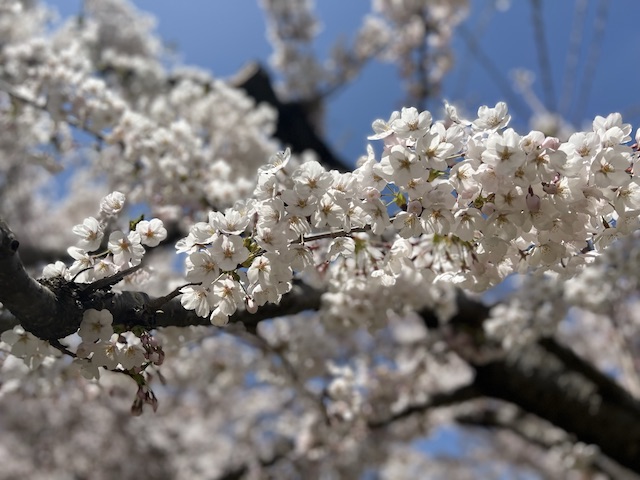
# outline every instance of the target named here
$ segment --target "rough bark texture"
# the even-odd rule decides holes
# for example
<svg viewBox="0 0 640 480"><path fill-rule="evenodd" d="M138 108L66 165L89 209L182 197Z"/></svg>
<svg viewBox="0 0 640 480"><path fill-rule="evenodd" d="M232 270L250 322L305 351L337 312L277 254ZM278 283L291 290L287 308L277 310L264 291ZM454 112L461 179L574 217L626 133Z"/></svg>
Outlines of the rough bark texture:
<svg viewBox="0 0 640 480"><path fill-rule="evenodd" d="M508 352L494 360L487 362L480 361L473 355L487 347L481 327L489 312L486 306L462 296L458 298L459 311L446 327L452 329L452 340L463 347L458 349L459 353L474 369L476 374L473 386L486 396L505 400L558 426L585 443L598 445L601 451L627 468L640 474L640 403L612 379L578 356L570 349L551 338L542 338L536 342ZM430 312L422 312L425 323L431 328L439 328ZM460 342L460 336L470 340ZM499 354L499 347L489 347L495 349Z"/></svg>
<svg viewBox="0 0 640 480"><path fill-rule="evenodd" d="M551 339L545 339L508 354L504 359L474 366L476 373L475 386L488 396L503 399L545 419L572 434L582 442L598 445L601 451L633 471L640 472L640 403L611 380L599 374L594 378L585 373L590 369L572 352Z"/></svg>
<svg viewBox="0 0 640 480"><path fill-rule="evenodd" d="M16 316L24 328L42 339L51 340L66 336L76 331L79 326L82 315L82 309L77 303L74 296L73 285L63 281L57 282L59 297L51 289L31 278L25 270L18 254L19 243L15 236L6 223L0 219L0 302Z"/></svg>

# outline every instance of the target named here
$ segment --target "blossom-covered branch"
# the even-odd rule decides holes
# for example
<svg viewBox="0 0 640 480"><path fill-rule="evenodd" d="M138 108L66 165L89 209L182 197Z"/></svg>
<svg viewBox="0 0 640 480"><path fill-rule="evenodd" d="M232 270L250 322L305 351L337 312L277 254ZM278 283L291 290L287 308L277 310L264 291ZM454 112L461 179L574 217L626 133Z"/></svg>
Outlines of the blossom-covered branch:
<svg viewBox="0 0 640 480"><path fill-rule="evenodd" d="M418 105L438 88L451 63L451 35L468 10L468 1L376 1L352 44L340 43L325 64L316 57L311 43L319 25L307 0L263 0L278 72L291 91L276 94L266 70L257 67L226 81L200 69L176 67L152 32L154 23L125 0L85 0L82 15L52 30L36 1L0 0L0 195L3 200L0 227L0 364L3 373L0 398L9 413L0 422L17 422L37 410L43 417L18 425L38 442L47 435L41 424L61 424L55 414L68 415L75 429L99 429L105 443L97 449L112 452L118 469L133 452L151 452L157 462L180 458L165 475L188 478L243 475L357 478L384 465L402 464L401 475L390 469L380 477L416 477L405 469L412 441L485 404L515 405L564 429L567 438L597 445L604 454L637 471L639 410L637 398L640 323L635 312L640 284L639 151L630 126L617 114L596 117L587 129L558 138L541 131L515 131L507 105L483 106L470 117L446 103L442 119L422 108L403 108L374 123L370 146L352 170L329 149L318 125L321 100L375 57L395 61ZM146 404L157 412L152 421L118 417L112 412L119 392L137 416ZM122 427L146 447L127 450L112 434ZM198 439L206 437L206 462L192 461ZM58 452L58 443L42 450L73 463L79 456ZM556 461L556 476L567 476L568 463ZM478 300L486 292L495 299L490 306ZM569 457L581 463L591 460L570 451ZM91 448L84 438L69 449Z"/></svg>

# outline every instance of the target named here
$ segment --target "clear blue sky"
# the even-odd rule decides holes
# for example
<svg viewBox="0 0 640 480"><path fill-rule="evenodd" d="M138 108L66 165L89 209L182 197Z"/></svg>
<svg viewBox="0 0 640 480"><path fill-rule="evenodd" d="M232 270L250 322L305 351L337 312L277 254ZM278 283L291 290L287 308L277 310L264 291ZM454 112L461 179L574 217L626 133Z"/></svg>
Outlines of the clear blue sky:
<svg viewBox="0 0 640 480"><path fill-rule="evenodd" d="M222 77L231 76L250 60L258 59L266 62L272 50L266 40L262 12L256 0L218 1L203 2L166 0L136 0L137 7L151 12L157 17L159 36L179 50L184 63L203 67ZM588 101L583 102L581 120L590 120L596 115L619 111L635 126L640 120L640 95L636 86L640 53L640 29L636 28L640 14L640 3L636 0L589 0L581 45L579 68L570 85L574 107L585 77L584 65L592 47L595 19L602 12L600 5L609 3L606 17L601 17L606 25L602 41L598 43L600 54L594 74L590 78L592 85ZM393 66L386 64L374 64L367 67L360 78L333 97L326 114L328 139L344 158L354 161L364 150L372 121L377 118L387 118L392 111L402 106L404 99L400 81ZM498 76L509 84L512 69L522 67L535 71L537 92L543 99L530 0L512 0L510 10L494 13L482 29L487 7L493 0L472 0L472 13L465 25L466 32L479 39L480 55L490 59ZM499 86L477 55L470 53L460 36L455 40L456 66L445 82L444 96L451 101L465 99L469 114L473 114L479 105L510 99L509 93ZM581 0L543 0L543 20L557 102L562 91L573 20L576 15L575 5ZM326 52L337 35L351 37L369 6L368 0L346 2L335 0L315 0L324 28L318 40L318 52ZM63 15L77 13L80 0L56 0L47 2L55 5ZM514 121L517 128L526 128L527 109L516 111L513 104Z"/></svg>

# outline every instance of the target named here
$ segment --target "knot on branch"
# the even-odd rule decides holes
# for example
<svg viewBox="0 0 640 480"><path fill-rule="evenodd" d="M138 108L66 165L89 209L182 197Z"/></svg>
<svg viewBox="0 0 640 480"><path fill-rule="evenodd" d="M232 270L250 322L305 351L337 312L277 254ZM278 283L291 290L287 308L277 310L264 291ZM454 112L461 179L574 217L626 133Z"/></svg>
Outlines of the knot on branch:
<svg viewBox="0 0 640 480"><path fill-rule="evenodd" d="M19 242L16 238L14 234L10 229L6 223L0 219L0 255L5 256L10 256L14 255L17 251L19 246Z"/></svg>
<svg viewBox="0 0 640 480"><path fill-rule="evenodd" d="M89 309L101 310L105 309L110 310L114 318L114 324L119 324L128 329L134 326L141 326L147 328L152 328L156 325L153 316L147 307L149 303L149 296L141 292L126 292L115 293L111 291L112 283L117 283L118 279L112 282L109 281L111 277L102 280L103 284L96 286L92 284L79 284L60 277L46 278L37 281L49 289L55 296L57 305L60 309L58 315L60 319L54 326L55 332L40 328L25 328L38 337L47 340L61 338L76 332L80 326L85 311Z"/></svg>
<svg viewBox="0 0 640 480"><path fill-rule="evenodd" d="M53 295L55 299L55 312L49 312L48 318L43 318L41 322L36 319L32 319L28 321L23 318L19 318L23 327L27 330L43 340L54 340L65 337L76 332L78 329L82 320L83 313L85 309L80 294L79 285L59 277L46 278L38 279L37 282L48 289Z"/></svg>

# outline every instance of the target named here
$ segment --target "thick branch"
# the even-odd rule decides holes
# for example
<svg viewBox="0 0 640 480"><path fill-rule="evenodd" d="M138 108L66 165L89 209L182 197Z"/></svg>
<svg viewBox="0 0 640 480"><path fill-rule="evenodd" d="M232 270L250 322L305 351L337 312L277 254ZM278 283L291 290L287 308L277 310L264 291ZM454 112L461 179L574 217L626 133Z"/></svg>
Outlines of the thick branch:
<svg viewBox="0 0 640 480"><path fill-rule="evenodd" d="M507 412L493 408L484 408L461 414L456 416L456 422L462 425L492 429L501 429L512 432L527 442L537 446L543 450L549 450L553 448L574 441L567 433L533 415L527 414L519 409ZM610 478L630 480L640 480L639 476L624 468L606 456L596 451L590 458L591 467L605 474Z"/></svg>
<svg viewBox="0 0 640 480"><path fill-rule="evenodd" d="M39 283L28 275L23 266L18 253L19 242L4 221L0 220L0 302L17 318L26 330L43 339L47 340L61 338L75 332L79 325L82 313L75 301L70 290L68 296L58 298L51 289Z"/></svg>
<svg viewBox="0 0 640 480"><path fill-rule="evenodd" d="M104 299L100 305L93 308L105 308L111 311L114 317L114 323L130 326L141 325L149 327L164 327L211 326L209 318L197 316L194 311L183 309L179 298L175 298L165 304L154 312L149 312L152 316L147 320L143 320L142 312L148 305L152 304L156 299L142 292L123 292L114 294ZM320 306L322 291L301 283L295 283L292 291L285 295L278 305L268 304L260 307L255 314L251 314L244 310L239 311L230 318L230 322L244 324L248 330L254 330L258 323L266 319L299 313L308 310L318 310Z"/></svg>
<svg viewBox="0 0 640 480"><path fill-rule="evenodd" d="M532 444L544 449L549 449L572 440L569 434L534 415L529 414L516 407L511 407L508 411L504 409L505 404L497 405L483 405L469 411L455 415L457 424L479 427L490 429L498 428L511 431Z"/></svg>
<svg viewBox="0 0 640 480"><path fill-rule="evenodd" d="M406 408L383 420L374 420L369 422L369 427L373 429L377 429L386 427L397 421L411 416L415 414L422 414L432 409L441 407L450 406L479 398L482 394L472 383L458 388L451 391L438 393L430 396L427 401L419 404L413 404Z"/></svg>
<svg viewBox="0 0 640 480"><path fill-rule="evenodd" d="M640 403L634 400L610 379L602 378L597 382L586 376L583 369L573 369L563 359L538 344L532 344L510 353L504 359L491 362L485 365L474 365L476 372L475 384L485 395L506 400L553 423L576 436L580 441L597 445L606 454L628 468L640 473Z"/></svg>
<svg viewBox="0 0 640 480"><path fill-rule="evenodd" d="M538 343L547 351L551 354L562 360L563 364L570 370L582 374L592 382L597 385L601 392L611 399L614 399L622 405L626 405L632 408L637 407L638 401L626 390L591 364L585 361L569 348L559 343L553 338L541 338Z"/></svg>
<svg viewBox="0 0 640 480"><path fill-rule="evenodd" d="M455 341L464 345L467 350L458 349L459 354L475 369L476 375L474 384L484 395L508 401L548 421L574 435L580 441L598 446L602 452L626 467L640 473L640 403L612 379L604 375L569 349L548 338L507 353L499 359L483 363L474 356L486 343L482 330L482 324L488 313L487 307L468 298L463 301L459 297L458 302L463 307L447 326L453 329ZM427 312L423 312L424 321L431 329L438 325ZM459 342L461 334L472 340Z"/></svg>
<svg viewBox="0 0 640 480"><path fill-rule="evenodd" d="M343 160L339 158L318 134L310 121L304 104L295 102L281 102L273 89L271 80L265 69L255 62L245 68L234 82L235 86L242 89L259 103L264 102L276 109L278 117L275 136L295 152L302 152L308 149L315 151L318 155L321 163L329 167L342 171L347 171L351 170Z"/></svg>
<svg viewBox="0 0 640 480"><path fill-rule="evenodd" d="M48 279L40 283L28 275L18 255L19 242L4 221L0 220L0 301L5 309L2 316L3 322L9 329L18 322L28 331L45 340L60 339L78 330L85 309L108 309L113 314L114 323L130 327L141 325L149 328L173 326L179 327L205 325L210 325L209 318L198 317L193 311L184 310L178 298L174 298L158 307L158 300L143 292L130 292L114 293L109 291L112 284L122 279L121 277L137 268L130 269L117 276L90 284L76 284L60 278ZM293 314L308 310L317 310L320 306L322 291L296 281L291 292L284 296L279 305L265 305L254 315L242 310L230 318L232 322L243 324L252 332L258 323L264 319Z"/></svg>

